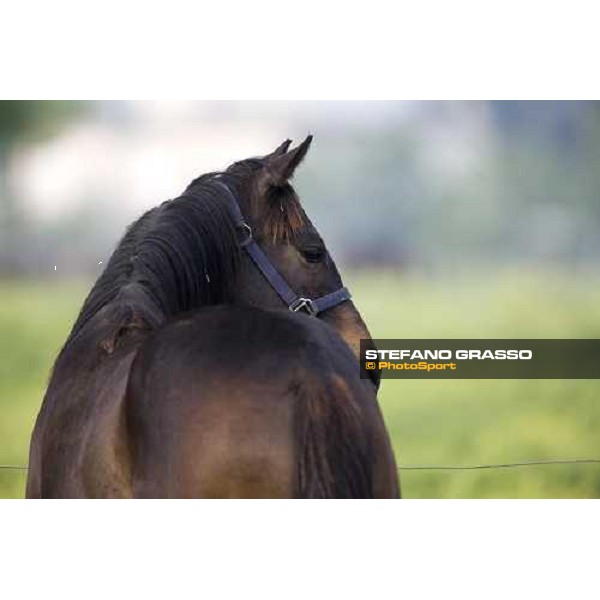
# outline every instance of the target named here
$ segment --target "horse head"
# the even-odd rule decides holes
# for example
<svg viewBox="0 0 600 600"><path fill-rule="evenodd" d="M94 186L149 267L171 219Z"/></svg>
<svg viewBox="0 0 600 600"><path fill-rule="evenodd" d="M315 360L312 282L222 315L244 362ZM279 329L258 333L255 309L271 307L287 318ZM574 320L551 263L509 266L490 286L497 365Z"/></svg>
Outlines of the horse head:
<svg viewBox="0 0 600 600"><path fill-rule="evenodd" d="M290 310L301 310L330 324L360 359L360 339L371 340L371 335L343 283L335 263L323 239L303 208L298 195L291 184L291 179L308 152L312 139L310 135L298 147L290 148L291 141L287 140L271 153L259 159L251 159L235 163L218 176L218 184L222 187L237 226L241 244L245 249L235 288L235 302L269 308L281 308L287 305ZM372 371L375 385L379 384L376 371Z"/></svg>

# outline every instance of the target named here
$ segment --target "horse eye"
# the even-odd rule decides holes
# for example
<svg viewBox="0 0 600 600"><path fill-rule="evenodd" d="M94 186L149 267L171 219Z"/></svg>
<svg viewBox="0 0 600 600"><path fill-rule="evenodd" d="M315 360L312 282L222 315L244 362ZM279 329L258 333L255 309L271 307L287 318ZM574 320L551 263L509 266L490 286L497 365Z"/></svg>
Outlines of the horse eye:
<svg viewBox="0 0 600 600"><path fill-rule="evenodd" d="M308 248L301 250L302 255L307 262L313 263L317 263L322 261L325 257L326 252L324 248L318 247Z"/></svg>

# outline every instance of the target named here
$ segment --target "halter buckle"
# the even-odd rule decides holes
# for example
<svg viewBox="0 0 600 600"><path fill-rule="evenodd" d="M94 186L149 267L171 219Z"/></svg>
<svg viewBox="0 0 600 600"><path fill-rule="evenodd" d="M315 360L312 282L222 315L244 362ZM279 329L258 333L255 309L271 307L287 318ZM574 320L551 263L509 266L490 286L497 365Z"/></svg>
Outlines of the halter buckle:
<svg viewBox="0 0 600 600"><path fill-rule="evenodd" d="M242 236L239 242L240 247L245 247L253 241L253 236L251 227L247 223L243 222L237 226L238 232L242 232Z"/></svg>
<svg viewBox="0 0 600 600"><path fill-rule="evenodd" d="M316 316L319 312L314 302L310 298L299 297L290 304L289 310L293 312L305 311L308 315L312 316Z"/></svg>

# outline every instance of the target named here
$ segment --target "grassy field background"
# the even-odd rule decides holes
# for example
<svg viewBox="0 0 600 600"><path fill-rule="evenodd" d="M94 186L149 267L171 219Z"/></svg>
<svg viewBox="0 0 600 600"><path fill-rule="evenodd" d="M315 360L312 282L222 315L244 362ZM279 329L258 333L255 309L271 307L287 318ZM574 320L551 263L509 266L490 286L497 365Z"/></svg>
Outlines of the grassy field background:
<svg viewBox="0 0 600 600"><path fill-rule="evenodd" d="M600 380L561 381L547 380L449 381L385 380L382 387L380 398L399 464L465 464L551 458L600 457ZM600 338L600 275L584 272L545 272L513 269L489 274L467 274L447 279L385 273L355 273L345 278L375 338ZM91 282L12 282L0 282L0 464L26 464L30 433L42 398L50 368L89 288ZM600 465L563 465L487 471L402 471L403 496L409 498L575 498L600 496ZM24 496L25 472L0 470L0 497L18 498Z"/></svg>

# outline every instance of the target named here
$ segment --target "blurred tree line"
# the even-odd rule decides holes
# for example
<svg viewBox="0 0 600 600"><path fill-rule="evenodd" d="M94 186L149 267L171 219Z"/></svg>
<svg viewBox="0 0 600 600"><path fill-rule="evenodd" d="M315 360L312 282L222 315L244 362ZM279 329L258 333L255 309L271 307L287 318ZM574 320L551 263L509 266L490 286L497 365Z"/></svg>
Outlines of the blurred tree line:
<svg viewBox="0 0 600 600"><path fill-rule="evenodd" d="M434 273L465 266L527 262L565 266L600 265L600 102L431 102L362 104L361 113L348 109L344 118L330 118L335 111L323 112L322 103L287 114L290 128L315 132L317 147L296 178L305 208L342 264L365 267L412 268ZM35 274L47 269L31 249L61 257L66 271L82 271L97 265L92 256L107 256L124 229L125 222L110 227L100 217L101 203L81 200L81 209L53 224L41 224L26 214L10 184L10 157L19 148L59 133L66 123L101 110L101 103L57 102L0 102L0 274ZM119 130L136 111L124 102L108 112L116 116L113 126ZM243 120L268 120L269 111L244 104ZM223 121L239 119L240 106L221 103L218 114ZM355 118L366 111L374 116L368 119ZM157 204L166 198L149 198L150 204Z"/></svg>
<svg viewBox="0 0 600 600"><path fill-rule="evenodd" d="M80 115L84 109L86 103L67 101L0 101L0 275L15 275L25 273L29 270L28 260L24 259L25 251L36 232L31 230L30 221L24 213L23 208L14 189L10 164L13 153L25 145L39 141L58 133L65 122Z"/></svg>
<svg viewBox="0 0 600 600"><path fill-rule="evenodd" d="M600 102L509 102L420 102L409 123L393 124L378 131L353 131L327 141L333 145L326 151L337 160L323 164L309 163L299 175L306 198L327 198L318 224L332 236L348 261L355 264L416 268L434 273L450 269L520 262L569 267L575 265L600 266Z"/></svg>

